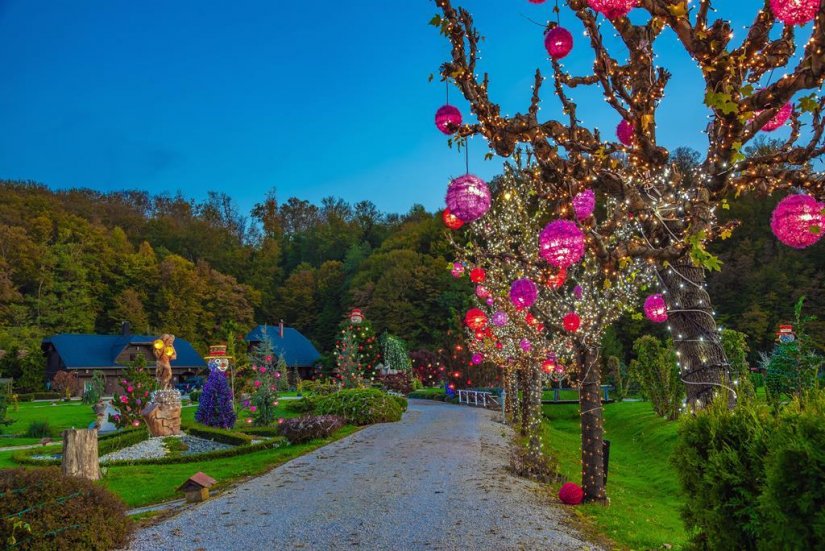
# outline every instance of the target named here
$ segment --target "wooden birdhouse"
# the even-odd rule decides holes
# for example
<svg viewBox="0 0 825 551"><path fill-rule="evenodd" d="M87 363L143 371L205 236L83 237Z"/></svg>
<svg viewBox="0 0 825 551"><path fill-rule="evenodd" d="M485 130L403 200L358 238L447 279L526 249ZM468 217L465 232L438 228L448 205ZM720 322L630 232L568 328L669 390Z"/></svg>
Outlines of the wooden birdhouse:
<svg viewBox="0 0 825 551"><path fill-rule="evenodd" d="M192 476L178 488L178 491L184 491L187 502L202 502L209 498L209 488L216 483L216 480L201 472L199 472Z"/></svg>

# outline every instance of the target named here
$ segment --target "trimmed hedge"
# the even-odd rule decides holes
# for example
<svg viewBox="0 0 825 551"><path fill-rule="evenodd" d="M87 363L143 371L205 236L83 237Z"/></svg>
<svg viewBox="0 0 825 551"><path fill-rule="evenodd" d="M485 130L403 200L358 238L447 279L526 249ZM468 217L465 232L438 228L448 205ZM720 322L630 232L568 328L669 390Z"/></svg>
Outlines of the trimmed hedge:
<svg viewBox="0 0 825 551"><path fill-rule="evenodd" d="M141 427L120 432L116 432L98 437L98 452L100 456L116 451L143 441L149 438L149 432L145 427Z"/></svg>
<svg viewBox="0 0 825 551"><path fill-rule="evenodd" d="M376 423L400 421L403 413L400 403L391 396L379 390L373 389L346 389L319 399L316 405L316 413L323 415L337 415L342 417L349 423L357 425L364 425Z"/></svg>
<svg viewBox="0 0 825 551"><path fill-rule="evenodd" d="M62 394L55 392L36 392L34 393L27 393L17 394L17 400L20 402L30 402L36 400L58 400L63 398Z"/></svg>
<svg viewBox="0 0 825 551"><path fill-rule="evenodd" d="M319 398L311 397L305 397L297 400L283 400L283 407L288 411L295 413L309 413L313 412L316 406L316 403Z"/></svg>
<svg viewBox="0 0 825 551"><path fill-rule="evenodd" d="M245 427L235 430L242 433L262 437L274 437L280 435L279 427L248 426L250 427Z"/></svg>
<svg viewBox="0 0 825 551"><path fill-rule="evenodd" d="M181 429L188 434L213 441L235 446L242 446L251 444L253 438L250 436L237 431L231 430L214 428L199 424L183 423Z"/></svg>
<svg viewBox="0 0 825 551"><path fill-rule="evenodd" d="M0 539L9 549L32 550L63 549L106 550L126 547L133 525L126 515L126 506L122 501L105 489L88 480L62 476L58 468L50 467L41 469L19 469L0 471L0 518L5 519L0 524ZM14 531L12 519L30 524L31 532L19 528ZM16 541L14 545L9 542L12 532Z"/></svg>

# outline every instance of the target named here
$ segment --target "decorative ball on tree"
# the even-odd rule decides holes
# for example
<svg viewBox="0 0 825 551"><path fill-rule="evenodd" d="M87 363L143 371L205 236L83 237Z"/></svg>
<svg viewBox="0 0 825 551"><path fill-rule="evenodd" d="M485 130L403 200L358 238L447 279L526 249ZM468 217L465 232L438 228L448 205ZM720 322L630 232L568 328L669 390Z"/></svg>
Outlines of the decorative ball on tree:
<svg viewBox="0 0 825 551"><path fill-rule="evenodd" d="M233 395L225 373L219 369L213 369L210 373L204 386L195 416L195 420L200 423L209 426L227 429L234 426L236 419L233 402Z"/></svg>
<svg viewBox="0 0 825 551"><path fill-rule="evenodd" d="M494 326L499 327L505 326L508 322L509 318L508 314L504 311L499 310L493 313L491 320Z"/></svg>
<svg viewBox="0 0 825 551"><path fill-rule="evenodd" d="M575 333L579 328L581 324L581 319L579 315L575 312L569 312L562 318L563 326L564 330L571 333Z"/></svg>
<svg viewBox="0 0 825 551"><path fill-rule="evenodd" d="M548 53L553 59L558 60L567 56L573 48L573 38L571 33L563 27L559 26L555 26L546 32L544 42L545 47Z"/></svg>
<svg viewBox="0 0 825 551"><path fill-rule="evenodd" d="M622 144L629 147L634 144L635 132L633 125L627 120L623 120L617 125L616 132L617 137Z"/></svg>
<svg viewBox="0 0 825 551"><path fill-rule="evenodd" d="M463 226L464 222L453 214L451 212L448 208L445 208L442 213L442 218L444 223L446 227L452 230L456 230L461 228Z"/></svg>
<svg viewBox="0 0 825 551"><path fill-rule="evenodd" d="M488 322L486 314L480 308L470 308L465 315L465 325L470 329L474 331L479 331L484 329Z"/></svg>
<svg viewBox="0 0 825 551"><path fill-rule="evenodd" d="M579 220L583 220L590 217L594 211L596 202L595 193L590 188L584 191L575 195L572 201L575 216Z"/></svg>
<svg viewBox="0 0 825 551"><path fill-rule="evenodd" d="M446 104L438 109L435 116L435 123L438 129L443 133L447 135L453 134L460 128L462 121L462 116L459 110L452 105Z"/></svg>
<svg viewBox="0 0 825 551"><path fill-rule="evenodd" d="M803 25L813 20L816 16L817 10L820 6L820 0L770 0L770 4L771 10L776 18L787 25Z"/></svg>
<svg viewBox="0 0 825 551"><path fill-rule="evenodd" d="M809 195L803 194L795 194L784 198L777 205L773 212L770 225L774 235L784 244L795 249L803 249L816 243L823 236L823 224L825 224L825 205Z"/></svg>
<svg viewBox="0 0 825 551"><path fill-rule="evenodd" d="M661 323L667 321L668 317L667 310L667 305L664 296L661 294L652 294L646 298L643 308L644 308L645 316L651 321L655 323Z"/></svg>
<svg viewBox="0 0 825 551"><path fill-rule="evenodd" d="M119 383L122 389L121 393L115 393L113 397L113 405L118 409L119 413L110 416L109 421L113 423L119 428L130 426L138 427L143 423L141 413L143 409L150 400L150 394L155 384L155 379L145 368L145 361L141 355L137 359L129 364Z"/></svg>
<svg viewBox="0 0 825 551"><path fill-rule="evenodd" d="M459 262L454 262L451 266L451 275L456 278L462 277L465 271L464 265Z"/></svg>
<svg viewBox="0 0 825 551"><path fill-rule="evenodd" d="M378 340L370 322L365 318L361 323L355 324L348 319L342 324L339 333L339 337L336 343L335 355L338 373L342 377L345 387L358 387L375 379L376 375L375 369L381 358L381 353Z"/></svg>
<svg viewBox="0 0 825 551"><path fill-rule="evenodd" d="M481 299L485 299L490 298L491 294L488 288L483 285L478 285L475 290L476 296Z"/></svg>
<svg viewBox="0 0 825 551"><path fill-rule="evenodd" d="M538 295L538 291L534 282L528 278L522 278L514 281L511 285L509 297L513 305L518 309L528 308L534 304Z"/></svg>
<svg viewBox="0 0 825 551"><path fill-rule="evenodd" d="M447 207L451 213L465 223L474 221L481 217L489 210L491 203L491 195L488 185L480 178L471 174L467 174L452 180L448 187L446 198Z"/></svg>
<svg viewBox="0 0 825 551"><path fill-rule="evenodd" d="M561 268L566 268L579 262L585 254L585 235L574 222L567 220L557 220L547 224L540 234L539 241L541 256L552 265Z"/></svg>
<svg viewBox="0 0 825 551"><path fill-rule="evenodd" d="M471 282L478 284L484 282L486 278L486 272L483 268L479 267L474 267L470 272L470 278Z"/></svg>
<svg viewBox="0 0 825 551"><path fill-rule="evenodd" d="M638 4L637 0L587 0L587 4L595 11L602 14L609 19L614 19L625 16Z"/></svg>
<svg viewBox="0 0 825 551"><path fill-rule="evenodd" d="M785 124L790 117L793 111L793 104L789 102L777 111L775 115L762 126L761 130L766 131L774 131L785 125Z"/></svg>

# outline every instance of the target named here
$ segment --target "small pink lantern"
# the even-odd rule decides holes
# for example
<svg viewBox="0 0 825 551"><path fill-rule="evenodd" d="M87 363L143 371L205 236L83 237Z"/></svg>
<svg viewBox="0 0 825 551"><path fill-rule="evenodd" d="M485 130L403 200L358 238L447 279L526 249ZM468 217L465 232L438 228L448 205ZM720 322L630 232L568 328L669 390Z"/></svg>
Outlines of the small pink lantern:
<svg viewBox="0 0 825 551"><path fill-rule="evenodd" d="M803 249L814 244L822 238L825 221L825 204L817 201L809 195L803 194L797 194L786 197L780 201L773 212L770 225L774 235L784 244L795 249Z"/></svg>
<svg viewBox="0 0 825 551"><path fill-rule="evenodd" d="M460 111L452 105L446 104L438 109L435 116L435 123L438 129L443 133L447 135L451 135L455 133L462 124L462 117Z"/></svg>
<svg viewBox="0 0 825 551"><path fill-rule="evenodd" d="M595 11L602 14L610 20L625 16L637 5L637 0L587 0L588 5Z"/></svg>
<svg viewBox="0 0 825 551"><path fill-rule="evenodd" d="M622 144L629 147L634 144L635 135L635 131L632 125L629 121L623 119L618 125L616 129L616 133L617 137Z"/></svg>
<svg viewBox="0 0 825 551"><path fill-rule="evenodd" d="M573 198L572 203L575 215L578 220L582 220L591 216L595 208L596 201L595 198L595 194L592 189L588 189L578 194Z"/></svg>
<svg viewBox="0 0 825 551"><path fill-rule="evenodd" d="M493 325L499 327L503 326L507 324L509 320L508 314L505 312L500 310L495 312L492 316L491 320Z"/></svg>
<svg viewBox="0 0 825 551"><path fill-rule="evenodd" d="M473 365L478 365L482 363L484 359L484 355L481 353L477 352L472 355L471 360L471 361Z"/></svg>
<svg viewBox="0 0 825 551"><path fill-rule="evenodd" d="M770 7L776 18L787 25L803 25L813 20L820 5L820 0L770 0Z"/></svg>
<svg viewBox="0 0 825 551"><path fill-rule="evenodd" d="M776 130L784 125L790 117L793 111L793 104L789 102L777 111L775 115L762 126L761 130L770 132Z"/></svg>
<svg viewBox="0 0 825 551"><path fill-rule="evenodd" d="M567 56L573 48L573 36L568 30L560 26L556 26L546 32L544 43L546 49L548 53L553 59L558 60Z"/></svg>
<svg viewBox="0 0 825 551"><path fill-rule="evenodd" d="M661 323L667 321L668 317L667 309L667 305L663 295L658 293L648 296L646 299L643 306L646 317L651 321L655 323Z"/></svg>
<svg viewBox="0 0 825 551"><path fill-rule="evenodd" d="M528 278L517 279L512 283L509 296L511 301L515 307L520 309L524 308L528 308L534 304L538 294L537 288L534 282Z"/></svg>
<svg viewBox="0 0 825 551"><path fill-rule="evenodd" d="M453 179L449 185L446 197L446 203L451 213L464 222L471 222L481 217L489 210L491 203L491 195L488 185L482 179L470 174Z"/></svg>
<svg viewBox="0 0 825 551"><path fill-rule="evenodd" d="M566 268L579 262L585 254L585 235L574 222L567 220L556 220L546 225L539 236L540 254L547 262L558 268Z"/></svg>
<svg viewBox="0 0 825 551"><path fill-rule="evenodd" d="M451 269L451 275L456 278L459 278L463 276L465 270L463 265L459 262L454 262Z"/></svg>
<svg viewBox="0 0 825 551"><path fill-rule="evenodd" d="M545 2L547 0L529 0L530 3L535 4L541 4Z"/></svg>
<svg viewBox="0 0 825 551"><path fill-rule="evenodd" d="M490 297L490 291L486 287L482 285L478 285L475 290L476 296L481 299L486 299L486 298Z"/></svg>

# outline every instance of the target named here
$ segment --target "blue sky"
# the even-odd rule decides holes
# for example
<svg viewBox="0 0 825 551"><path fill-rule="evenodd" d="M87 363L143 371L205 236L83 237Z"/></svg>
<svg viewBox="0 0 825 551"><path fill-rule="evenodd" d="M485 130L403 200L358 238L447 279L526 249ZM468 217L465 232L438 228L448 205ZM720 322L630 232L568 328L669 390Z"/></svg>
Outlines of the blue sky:
<svg viewBox="0 0 825 551"><path fill-rule="evenodd" d="M200 200L208 190L228 192L246 211L274 187L282 201L291 196L316 201L331 194L353 202L368 198L385 211L404 212L415 202L432 209L441 208L448 178L464 172L464 157L446 147L446 138L434 128L433 113L444 101L445 85L427 79L449 55L448 42L426 23L437 10L430 0L372 0L293 2L279 0L0 0L0 178L36 180L54 187L89 187L105 191L136 188L157 192L177 192ZM491 96L509 113L526 110L535 67L550 73L540 27L532 22L549 20L551 2L538 7L523 0L464 0L485 37L480 68L491 72ZM699 70L666 36L659 56L674 74L658 121L660 140L667 146L687 145L702 148L706 121ZM597 92L579 96L579 118L610 133L619 121ZM592 56L572 15L562 12L562 23L573 32L577 44L565 64L579 75L591 67ZM471 142L471 171L487 178L499 171L501 163L481 160L487 145L478 137ZM548 81L544 95L543 116L560 116ZM735 2L743 13L754 13L760 1ZM453 90L451 97L467 116L466 105Z"/></svg>

